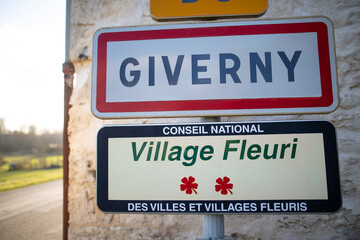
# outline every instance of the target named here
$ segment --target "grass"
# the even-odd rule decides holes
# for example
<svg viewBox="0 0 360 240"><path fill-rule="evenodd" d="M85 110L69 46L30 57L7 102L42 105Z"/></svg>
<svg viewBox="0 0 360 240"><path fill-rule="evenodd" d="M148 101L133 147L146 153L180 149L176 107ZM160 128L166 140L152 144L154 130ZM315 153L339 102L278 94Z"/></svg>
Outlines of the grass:
<svg viewBox="0 0 360 240"><path fill-rule="evenodd" d="M5 156L4 159L7 164L4 165L0 168L0 172L9 170L9 164L11 163L15 163L22 169L31 169L46 168L51 166L52 165L62 166L62 156L58 155L58 156L35 157L29 155L19 155L15 156Z"/></svg>
<svg viewBox="0 0 360 240"><path fill-rule="evenodd" d="M0 192L11 190L18 188L32 185L62 178L63 176L63 168L56 168L54 169L48 169L26 170L21 170L0 172Z"/></svg>
<svg viewBox="0 0 360 240"><path fill-rule="evenodd" d="M44 167L48 167L52 164L60 165L59 162L62 166L62 160L61 156L52 156L44 158L33 158L29 156L13 156L4 158L7 163L16 162L17 164L26 162L25 166L30 166L29 168L12 171L9 171L9 164L4 165L0 169L0 192L11 190L22 187L28 186L54 180L63 178L63 171L62 167L58 168L46 168L48 169L39 168L40 166Z"/></svg>

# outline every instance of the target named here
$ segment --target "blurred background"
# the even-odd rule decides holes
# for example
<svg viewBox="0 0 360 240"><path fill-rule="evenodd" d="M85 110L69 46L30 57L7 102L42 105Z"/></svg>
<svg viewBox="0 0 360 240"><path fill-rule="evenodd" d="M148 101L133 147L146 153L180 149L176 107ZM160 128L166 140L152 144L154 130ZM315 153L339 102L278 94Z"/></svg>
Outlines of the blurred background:
<svg viewBox="0 0 360 240"><path fill-rule="evenodd" d="M0 192L22 186L54 179L62 178L62 142L63 110L64 100L62 64L64 60L65 32L65 9L66 1L50 0L0 0ZM45 172L39 170L50 170Z"/></svg>

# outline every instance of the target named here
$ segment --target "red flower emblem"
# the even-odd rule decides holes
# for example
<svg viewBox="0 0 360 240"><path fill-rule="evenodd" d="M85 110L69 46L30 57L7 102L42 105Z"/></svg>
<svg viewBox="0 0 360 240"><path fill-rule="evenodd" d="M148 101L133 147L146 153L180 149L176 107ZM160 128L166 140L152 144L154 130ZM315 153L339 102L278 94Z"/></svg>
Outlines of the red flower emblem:
<svg viewBox="0 0 360 240"><path fill-rule="evenodd" d="M183 184L180 185L180 190L186 192L186 194L192 194L194 191L196 195L197 193L195 189L199 188L197 183L195 183L195 178L191 176L189 178L183 177L181 181Z"/></svg>
<svg viewBox="0 0 360 240"><path fill-rule="evenodd" d="M229 191L232 195L233 193L230 189L234 188L233 187L233 184L229 183L230 181L230 179L229 178L225 176L222 180L222 178L219 178L215 181L218 183L215 187L216 192L222 191L221 192L222 195L227 195Z"/></svg>

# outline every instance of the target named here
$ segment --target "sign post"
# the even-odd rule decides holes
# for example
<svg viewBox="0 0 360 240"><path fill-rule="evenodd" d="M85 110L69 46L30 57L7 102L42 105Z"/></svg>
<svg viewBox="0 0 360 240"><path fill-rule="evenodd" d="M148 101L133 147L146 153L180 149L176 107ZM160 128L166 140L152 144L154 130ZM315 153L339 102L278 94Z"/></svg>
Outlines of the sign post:
<svg viewBox="0 0 360 240"><path fill-rule="evenodd" d="M204 116L281 114L326 113L334 111L338 105L338 95L333 26L329 19L322 17L307 18L186 24L101 29L94 34L91 110L97 118L130 118ZM219 123L208 123L173 125L158 125L108 126L101 129L98 134L97 169L97 202L100 209L106 212L137 213L170 213L203 214L203 232L205 238L224 238L224 214L259 213L313 213L336 212L341 205L335 129L328 121L302 121L298 122ZM263 14L267 7L267 0L254 0L241 8L233 6L244 1L220 0L207 1L195 0L169 1L151 0L151 12L156 19L212 17Z"/></svg>
<svg viewBox="0 0 360 240"><path fill-rule="evenodd" d="M214 238L223 239L225 235L224 220L224 214L206 214L204 215L203 216L203 239L210 239ZM205 122L221 122L221 118L219 117L204 117L203 120Z"/></svg>
<svg viewBox="0 0 360 240"><path fill-rule="evenodd" d="M288 122L211 123L160 125L127 125L103 127L98 133L97 170L97 202L100 209L105 212L177 214L224 214L261 213L265 214L292 213L322 213L339 211L341 203L338 158L335 129L329 121L294 121Z"/></svg>

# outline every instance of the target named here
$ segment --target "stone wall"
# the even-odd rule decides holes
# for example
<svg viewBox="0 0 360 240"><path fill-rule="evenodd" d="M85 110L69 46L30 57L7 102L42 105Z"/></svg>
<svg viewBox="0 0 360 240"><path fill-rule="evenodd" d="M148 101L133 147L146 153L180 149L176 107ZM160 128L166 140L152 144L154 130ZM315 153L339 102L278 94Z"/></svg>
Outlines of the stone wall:
<svg viewBox="0 0 360 240"><path fill-rule="evenodd" d="M201 118L142 119L132 120L100 120L95 118L90 111L91 89L91 79L92 37L97 29L104 27L155 24L159 24L151 18L149 10L149 0L71 0L70 57L75 66L76 72L74 89L71 102L69 129L70 153L69 162L69 239L193 239L202 237L202 217L197 215L150 215L104 214L96 207L96 135L99 128L104 124L190 122L200 122ZM269 0L268 10L260 19L324 15L334 22L340 99L340 106L335 112L328 114L237 117L222 117L220 121L323 119L331 120L337 128L343 199L343 207L339 213L327 215L225 215L225 236L230 239L359 239L360 233L360 134L360 4L359 0ZM88 45L87 59L77 57Z"/></svg>

